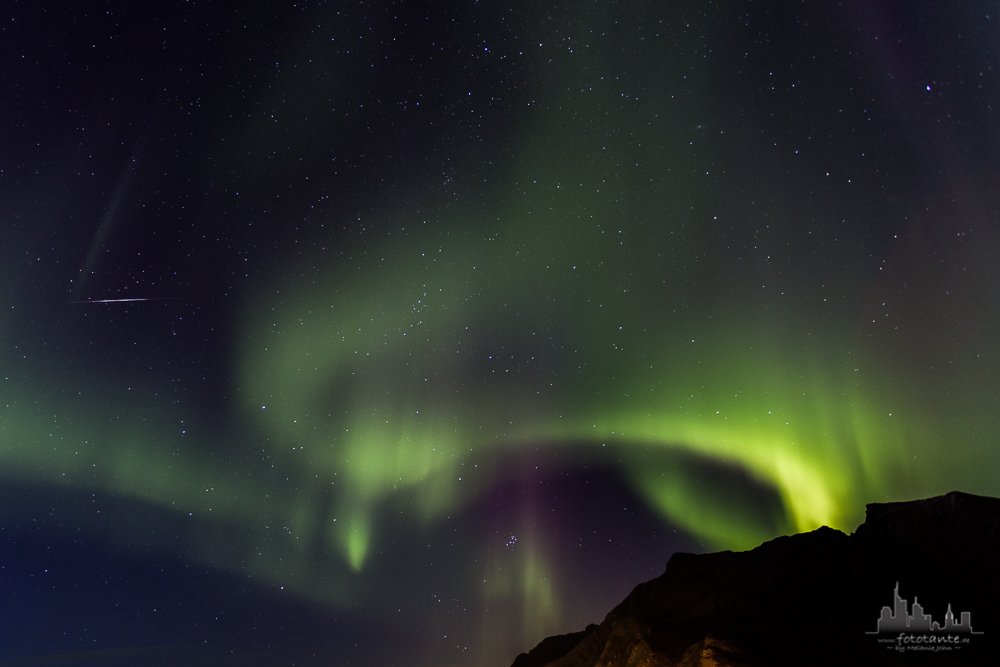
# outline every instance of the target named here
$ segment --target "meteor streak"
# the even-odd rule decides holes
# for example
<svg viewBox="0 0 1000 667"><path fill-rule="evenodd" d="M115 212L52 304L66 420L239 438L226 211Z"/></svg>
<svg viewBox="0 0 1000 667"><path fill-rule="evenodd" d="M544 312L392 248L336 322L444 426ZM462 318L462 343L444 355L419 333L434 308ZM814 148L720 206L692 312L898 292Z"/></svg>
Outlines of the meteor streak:
<svg viewBox="0 0 1000 667"><path fill-rule="evenodd" d="M95 300L71 301L70 304L95 303L106 303L129 302L149 301L158 300L176 300L181 298L179 297L162 297L158 298L131 298L117 299Z"/></svg>

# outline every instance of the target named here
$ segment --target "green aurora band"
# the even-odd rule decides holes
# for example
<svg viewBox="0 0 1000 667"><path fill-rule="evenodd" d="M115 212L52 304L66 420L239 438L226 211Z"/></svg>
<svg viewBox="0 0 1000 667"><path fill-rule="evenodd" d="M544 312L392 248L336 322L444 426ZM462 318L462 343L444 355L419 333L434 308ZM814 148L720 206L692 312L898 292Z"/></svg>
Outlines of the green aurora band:
<svg viewBox="0 0 1000 667"><path fill-rule="evenodd" d="M641 303L671 303L668 281L603 275L583 249L574 261L545 251L527 234L491 255L461 242L409 241L397 252L356 260L351 280L312 278L308 287L283 286L266 319L257 319L243 356L243 388L268 435L286 448L305 447L308 469L338 474L343 488L337 520L327 531L353 568L361 568L368 549L374 511L391 496L412 492L419 516L429 520L473 496L490 477L472 466L488 451L571 446L596 458L619 462L639 492L669 520L702 537L711 547L746 549L774 536L774 525L799 532L825 525L852 530L865 501L908 493L935 493L960 484L970 472L956 455L963 447L940 448L946 429L925 410L926 399L909 388L867 381L876 366L849 332L815 341L810 333L824 326L803 302L778 328L733 304L728 310L700 309L683 318L642 308ZM688 477L680 461L649 456L652 448L690 452L740 468L779 493L786 509L782 517L761 517L725 498L725 490ZM533 341L555 327L567 334L556 353ZM485 341L499 357L510 351L513 363L481 369ZM573 326L557 324L576 309ZM534 261L511 248L530 248ZM546 364L545 354L563 359ZM973 452L984 442L965 445Z"/></svg>
<svg viewBox="0 0 1000 667"><path fill-rule="evenodd" d="M52 398L51 383L10 352L0 410L0 465L6 478L125 496L192 520L184 555L340 605L359 598L372 551L386 534L379 521L391 510L421 527L473 502L503 476L502 463L539 448L565 450L582 461L617 467L664 519L700 537L709 549L747 549L778 534L829 526L852 531L866 503L932 495L955 489L1000 495L994 447L998 433L996 315L978 304L997 304L996 238L962 246L951 232L970 220L983 220L973 176L961 204L931 211L922 201L900 202L889 214L906 232L882 256L871 239L855 237L840 221L873 216L846 183L816 194L809 165L794 173L780 167L788 157L766 148L715 166L723 175L699 185L700 158L686 148L702 100L695 90L683 104L658 83L678 78L668 58L648 58L659 65L632 76L631 89L645 91L641 99L624 99L613 83L583 92L559 57L542 72L531 117L503 182L470 189L458 205L434 198L372 214L372 238L332 257L318 252L247 294L236 334L237 427L194 424L182 439L174 425L191 417L90 386L86 395L63 379L69 399ZM527 548L484 573L484 597L521 599L524 625L535 640L556 625L558 580L542 533L522 536ZM780 508L761 510L690 463L705 462L741 473L780 497ZM705 139L705 153L723 155L733 146L720 133ZM781 192L756 184L755 173L781 173ZM111 421L86 406L113 404L120 415ZM315 558L316 544L339 554L340 563ZM5 314L4 335L27 324ZM806 210L836 211L813 225ZM241 452L241 457L212 457L212 449ZM618 131L624 116L632 117L635 131ZM948 266L930 261L940 250L951 258Z"/></svg>

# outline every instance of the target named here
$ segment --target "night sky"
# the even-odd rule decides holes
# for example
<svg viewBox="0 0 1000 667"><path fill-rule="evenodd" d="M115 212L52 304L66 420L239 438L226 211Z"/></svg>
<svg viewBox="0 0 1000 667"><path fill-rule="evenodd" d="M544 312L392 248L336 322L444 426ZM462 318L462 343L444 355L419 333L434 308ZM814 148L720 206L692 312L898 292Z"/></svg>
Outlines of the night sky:
<svg viewBox="0 0 1000 667"><path fill-rule="evenodd" d="M0 16L0 665L505 665L544 637L597 622L638 583L659 575L672 552L751 548L765 539L827 525L851 532L864 518L864 505L961 491L1000 496L1000 3L861 2L251 2L66 3L18 0Z"/></svg>

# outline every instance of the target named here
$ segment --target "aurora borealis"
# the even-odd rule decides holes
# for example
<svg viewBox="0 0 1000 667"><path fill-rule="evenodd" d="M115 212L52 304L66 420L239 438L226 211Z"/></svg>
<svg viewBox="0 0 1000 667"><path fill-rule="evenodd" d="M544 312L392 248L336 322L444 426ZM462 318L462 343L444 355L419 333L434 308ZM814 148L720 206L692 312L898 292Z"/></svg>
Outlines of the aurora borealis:
<svg viewBox="0 0 1000 667"><path fill-rule="evenodd" d="M747 549L771 537L828 525L850 532L863 518L864 504L955 491L1000 496L997 445L1000 155L997 5L776 3L322 3L71 7L37 2L10 10L3 36L0 291L0 482L7 572L36 577L28 542L71 554L83 542L145 582L153 562L196 570L217 589L154 586L121 605L157 607L156 595L179 596L162 633L84 635L74 623L7 643L0 661L64 654L149 662L170 644L215 665L235 650L241 664L505 665L544 636L594 623L636 583L657 576L673 550ZM80 565L51 588L7 593L0 619L13 637L20 618L69 607L99 618L96 593L71 606L59 591L100 589ZM270 620L205 629L230 585L272 610Z"/></svg>

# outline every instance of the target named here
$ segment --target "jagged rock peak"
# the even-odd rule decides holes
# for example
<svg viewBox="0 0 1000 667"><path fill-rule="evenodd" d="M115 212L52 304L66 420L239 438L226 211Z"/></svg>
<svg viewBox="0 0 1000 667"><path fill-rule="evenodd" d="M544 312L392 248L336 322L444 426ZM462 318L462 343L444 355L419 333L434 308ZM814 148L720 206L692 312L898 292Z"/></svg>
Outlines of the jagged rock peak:
<svg viewBox="0 0 1000 667"><path fill-rule="evenodd" d="M908 502L867 504L865 521L851 536L827 527L800 534L776 538L744 553L673 554L662 576L637 586L603 621L580 632L548 638L532 650L518 656L512 667L743 667L782 665L994 665L1000 656L1000 499L959 492ZM923 611L943 620L946 608L971 613L972 629L991 628L991 633L965 635L965 642L940 651L912 651L881 632L880 614L900 585L913 600L919 597Z"/></svg>

